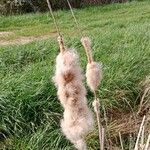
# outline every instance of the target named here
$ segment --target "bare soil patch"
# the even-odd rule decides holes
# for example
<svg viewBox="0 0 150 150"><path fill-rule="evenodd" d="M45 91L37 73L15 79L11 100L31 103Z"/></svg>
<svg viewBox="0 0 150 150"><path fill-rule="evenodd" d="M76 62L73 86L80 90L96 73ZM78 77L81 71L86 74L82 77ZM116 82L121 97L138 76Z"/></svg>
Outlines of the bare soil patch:
<svg viewBox="0 0 150 150"><path fill-rule="evenodd" d="M50 33L49 35L45 35L37 37L32 36L30 37L21 37L14 40L0 40L0 44L1 46L14 45L21 45L30 43L34 41L38 41L47 39L51 37L56 37L57 34L55 33ZM0 37L1 35L6 36L14 33L12 32L0 32Z"/></svg>
<svg viewBox="0 0 150 150"><path fill-rule="evenodd" d="M5 36L10 35L15 33L12 32L0 32L0 36Z"/></svg>

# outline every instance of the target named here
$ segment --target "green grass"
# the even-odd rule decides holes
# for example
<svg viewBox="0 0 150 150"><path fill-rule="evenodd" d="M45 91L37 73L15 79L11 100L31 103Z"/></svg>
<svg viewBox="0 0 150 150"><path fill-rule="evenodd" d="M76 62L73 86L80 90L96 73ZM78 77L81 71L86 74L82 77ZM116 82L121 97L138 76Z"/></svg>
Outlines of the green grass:
<svg viewBox="0 0 150 150"><path fill-rule="evenodd" d="M53 37L47 40L37 41L26 45L4 46L0 46L0 133L0 149L23 150L73 150L72 146L61 133L59 124L63 110L56 96L56 89L51 79L54 73L55 65L55 59L58 52L58 46L56 41ZM138 84L150 75L150 1L145 1L143 2L135 2L123 4L116 4L99 7L91 7L82 9L74 10L82 28L85 34L92 38L94 55L95 60L103 62L104 78L98 93L102 103L102 109L104 106L109 119L111 114L108 113L112 110L122 110L122 112L128 113L132 110L127 103L129 103L135 112L137 109L137 104L139 104L140 96L139 94L142 90ZM0 17L0 31L7 31L14 32L14 36L1 36L0 40L9 40L24 36L37 36L46 35L56 31L53 25L52 20L47 13L44 14L30 14L19 16ZM64 34L66 45L69 47L75 47L80 54L82 67L85 69L86 61L86 56L80 42L80 37L77 33L77 31L69 11L58 11L57 13L61 30ZM98 135L94 132L93 134L89 135L88 140L89 150L98 150ZM92 93L88 90L88 100L90 107L93 99Z"/></svg>

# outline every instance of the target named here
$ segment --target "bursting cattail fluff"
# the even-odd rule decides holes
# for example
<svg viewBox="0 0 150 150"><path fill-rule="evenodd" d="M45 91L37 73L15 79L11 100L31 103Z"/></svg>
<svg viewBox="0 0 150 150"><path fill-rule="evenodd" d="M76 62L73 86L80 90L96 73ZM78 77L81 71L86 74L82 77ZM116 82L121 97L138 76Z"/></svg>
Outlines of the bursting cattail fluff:
<svg viewBox="0 0 150 150"><path fill-rule="evenodd" d="M90 88L93 92L97 90L100 83L102 79L102 69L101 64L100 64L96 62L90 62L92 63L88 63L87 66L86 71L86 75L87 83Z"/></svg>
<svg viewBox="0 0 150 150"><path fill-rule="evenodd" d="M61 126L62 130L65 135L75 146L78 150L86 150L86 144L84 140L84 136L85 136L92 130L93 126L93 117L91 112L87 105L86 92L86 90L82 82L83 78L82 72L80 67L78 63L78 57L77 53L73 50L68 50L68 49L61 53L57 56L56 63L56 71L54 79L56 86L58 89L57 95L64 109L63 118L61 121Z"/></svg>
<svg viewBox="0 0 150 150"><path fill-rule="evenodd" d="M100 83L102 79L102 65L100 63L94 62L92 56L91 43L90 39L87 37L83 37L81 40L82 44L84 47L85 48L88 59L88 62L86 70L86 75L87 83L91 90L94 92L97 90Z"/></svg>
<svg viewBox="0 0 150 150"><path fill-rule="evenodd" d="M99 99L97 97L97 93L96 93L98 89L98 87L102 79L102 68L100 64L96 62L93 61L91 45L91 42L89 38L87 37L82 37L81 42L84 47L84 49L85 49L88 60L88 62L86 70L86 77L87 83L91 90L94 94L94 98L95 96L93 103L94 110L96 114L98 126L99 134L99 136L100 150L103 150L104 148L104 140L103 142L104 136L104 129L101 124L100 115L100 109L99 111L100 104Z"/></svg>

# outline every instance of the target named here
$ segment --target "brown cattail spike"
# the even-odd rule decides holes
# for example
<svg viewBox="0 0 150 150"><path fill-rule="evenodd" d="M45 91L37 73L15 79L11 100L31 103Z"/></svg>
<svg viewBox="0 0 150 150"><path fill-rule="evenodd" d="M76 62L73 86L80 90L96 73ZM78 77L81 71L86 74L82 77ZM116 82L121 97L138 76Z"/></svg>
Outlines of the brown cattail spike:
<svg viewBox="0 0 150 150"><path fill-rule="evenodd" d="M88 62L91 63L93 62L92 51L91 46L91 42L89 37L82 37L81 40L81 42L86 52L87 58L88 58Z"/></svg>
<svg viewBox="0 0 150 150"><path fill-rule="evenodd" d="M63 53L66 49L65 48L64 41L62 35L60 35L60 37L59 35L57 39L59 44L60 50L60 52Z"/></svg>

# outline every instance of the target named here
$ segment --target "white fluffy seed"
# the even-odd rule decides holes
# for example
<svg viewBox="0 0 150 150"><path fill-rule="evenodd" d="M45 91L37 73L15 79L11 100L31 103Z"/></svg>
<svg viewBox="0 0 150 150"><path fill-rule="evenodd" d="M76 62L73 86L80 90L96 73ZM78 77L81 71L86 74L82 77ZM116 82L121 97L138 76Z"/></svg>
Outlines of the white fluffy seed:
<svg viewBox="0 0 150 150"><path fill-rule="evenodd" d="M78 150L86 150L86 144L84 140L84 138L93 128L93 117L91 112L87 105L86 92L86 90L83 84L82 79L83 81L83 76L81 70L81 69L78 63L78 58L79 58L76 52L72 50L68 50L62 53L61 53L57 56L56 63L56 70L54 79L56 86L58 89L57 95L64 109L63 119L61 121L61 126L62 130L65 135L75 146Z"/></svg>
<svg viewBox="0 0 150 150"><path fill-rule="evenodd" d="M93 92L97 90L100 83L102 79L102 67L99 63L95 62L91 62L93 63L88 63L87 66L86 73L87 83L90 88Z"/></svg>

